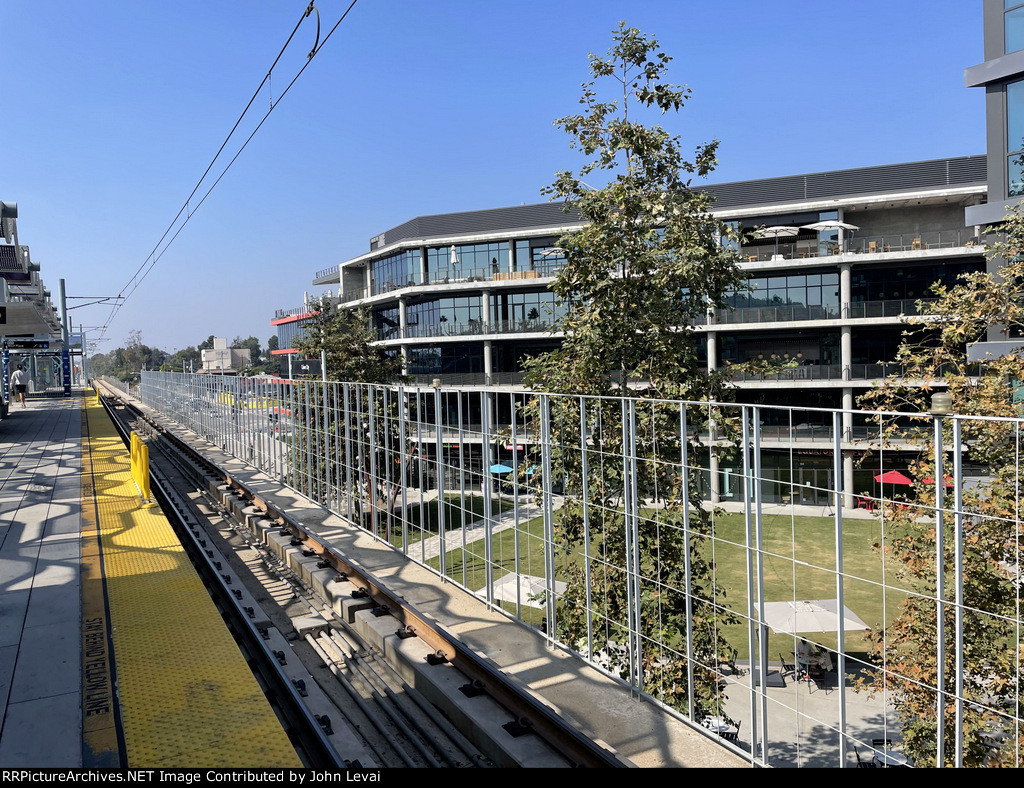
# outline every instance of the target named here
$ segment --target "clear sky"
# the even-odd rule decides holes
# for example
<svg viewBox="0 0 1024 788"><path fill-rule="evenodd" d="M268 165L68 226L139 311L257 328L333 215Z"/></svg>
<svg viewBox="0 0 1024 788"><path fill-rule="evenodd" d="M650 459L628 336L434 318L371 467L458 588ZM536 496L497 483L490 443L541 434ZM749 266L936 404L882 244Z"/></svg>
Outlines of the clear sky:
<svg viewBox="0 0 1024 788"><path fill-rule="evenodd" d="M576 111L589 52L605 53L620 19L656 37L673 60L671 78L694 91L687 108L664 122L690 148L717 137L720 164L710 183L985 153L983 91L963 87L963 69L983 61L981 0L860 0L854 3L762 0L359 0L217 186L112 320L107 305L71 309L73 327L85 326L92 340L109 321L99 352L109 352L137 329L146 344L170 351L197 344L209 336L257 336L265 347L275 309L300 306L316 272L369 250L369 238L415 216L540 202L556 171L579 165L554 119ZM307 5L307 0L0 0L3 120L0 124L0 199L19 203L19 241L29 246L54 297L63 278L74 308L87 296L116 296L148 260L274 60ZM212 174L216 176L305 62L316 36L315 15L303 23ZM352 0L317 0L323 39Z"/></svg>

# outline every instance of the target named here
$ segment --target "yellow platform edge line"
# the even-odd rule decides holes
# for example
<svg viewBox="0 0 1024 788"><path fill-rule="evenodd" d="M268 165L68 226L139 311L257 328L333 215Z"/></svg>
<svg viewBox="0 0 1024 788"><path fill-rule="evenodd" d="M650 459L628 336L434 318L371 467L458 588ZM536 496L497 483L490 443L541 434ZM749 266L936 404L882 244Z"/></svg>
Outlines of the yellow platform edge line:
<svg viewBox="0 0 1024 788"><path fill-rule="evenodd" d="M101 557L114 654L120 716L129 767L249 768L302 767L300 760L164 514L158 507L145 507L132 476L128 452L101 405L83 397L89 435L88 454L98 547Z"/></svg>

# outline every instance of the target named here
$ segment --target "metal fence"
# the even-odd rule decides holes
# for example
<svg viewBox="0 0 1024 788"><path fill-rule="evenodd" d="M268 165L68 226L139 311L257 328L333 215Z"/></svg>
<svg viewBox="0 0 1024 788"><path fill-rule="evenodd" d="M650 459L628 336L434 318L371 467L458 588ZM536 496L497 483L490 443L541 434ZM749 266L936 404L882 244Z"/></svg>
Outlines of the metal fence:
<svg viewBox="0 0 1024 788"><path fill-rule="evenodd" d="M141 398L146 404L350 521L596 665L742 753L756 765L844 767L865 764L1021 765L1021 520L1017 505L1024 421L921 414L891 414L616 398L569 397L489 388L400 387L313 381L265 381L172 373L142 373ZM821 425L820 440L807 440L807 424Z"/></svg>

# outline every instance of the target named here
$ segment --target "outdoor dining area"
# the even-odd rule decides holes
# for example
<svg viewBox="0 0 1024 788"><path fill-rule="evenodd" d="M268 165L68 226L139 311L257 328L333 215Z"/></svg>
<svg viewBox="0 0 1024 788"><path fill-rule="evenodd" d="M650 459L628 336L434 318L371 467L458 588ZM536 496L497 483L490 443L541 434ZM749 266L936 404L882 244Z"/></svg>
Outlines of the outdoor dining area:
<svg viewBox="0 0 1024 788"><path fill-rule="evenodd" d="M868 630L868 626L844 604L840 618L838 599L818 599L814 600L793 600L765 602L763 606L763 623L775 633L791 635L798 638L790 660L780 653L783 678L790 675L798 682L806 682L810 690L821 689L827 692L831 689L836 666L829 651L803 636L813 633L839 632L841 623L843 632Z"/></svg>

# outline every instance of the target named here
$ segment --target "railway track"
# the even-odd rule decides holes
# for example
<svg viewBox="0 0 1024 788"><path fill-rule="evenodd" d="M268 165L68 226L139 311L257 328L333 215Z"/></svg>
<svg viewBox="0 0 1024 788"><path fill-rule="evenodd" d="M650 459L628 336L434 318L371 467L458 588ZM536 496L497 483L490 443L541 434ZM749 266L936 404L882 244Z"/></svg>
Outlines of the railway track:
<svg viewBox="0 0 1024 788"><path fill-rule="evenodd" d="M353 562L313 535L296 520L170 433L119 391L99 383L105 407L125 439L134 430L148 447L152 488L228 622L304 761L311 767L386 767L629 766L614 751L580 733L552 708L417 611Z"/></svg>

